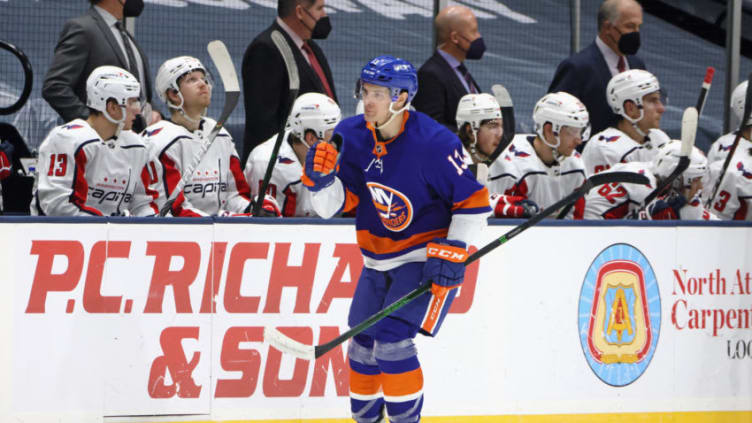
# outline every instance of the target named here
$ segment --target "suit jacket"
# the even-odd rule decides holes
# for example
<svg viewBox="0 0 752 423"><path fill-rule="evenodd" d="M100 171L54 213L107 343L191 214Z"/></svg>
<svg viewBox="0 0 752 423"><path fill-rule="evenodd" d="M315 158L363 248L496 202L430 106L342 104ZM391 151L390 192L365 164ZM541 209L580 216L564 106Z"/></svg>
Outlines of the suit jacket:
<svg viewBox="0 0 752 423"><path fill-rule="evenodd" d="M604 129L617 123L619 116L613 113L611 107L607 104L606 89L612 75L605 60L594 40L588 47L572 55L560 63L547 92L565 91L575 96L588 108L590 121L592 129L591 133L596 134ZM643 60L636 56L625 56L630 69L646 69Z"/></svg>
<svg viewBox="0 0 752 423"><path fill-rule="evenodd" d="M56 47L52 63L45 77L42 92L44 98L66 122L79 118L86 118L89 114L86 105L86 81L91 72L99 66L108 65L116 66L126 69L127 60L112 32L101 16L94 8L90 8L85 15L70 20L65 23ZM144 66L144 81L139 81L144 85L147 101L151 102L151 80L149 74L149 66L146 56L132 37L131 40L138 50L133 52L140 55Z"/></svg>
<svg viewBox="0 0 752 423"><path fill-rule="evenodd" d="M259 34L246 49L242 64L243 95L246 115L244 137L244 145L241 161L244 167L249 153L254 147L280 131L282 124L287 121L287 116L283 115L289 101L289 80L283 58L271 39L271 33L275 30L279 31L284 37L291 49L297 66L300 82L298 96L311 91L326 94L323 84L300 50L282 27L275 21L271 26ZM310 39L308 43L321 66L331 89L335 96L333 100L337 101L332 74L327 60L321 48Z"/></svg>
<svg viewBox="0 0 752 423"><path fill-rule="evenodd" d="M456 111L460 98L468 93L460 79L450 65L438 52L434 53L418 70L418 92L414 98L412 103L416 110L423 112L456 133ZM472 82L478 92L482 92L477 84L471 76Z"/></svg>

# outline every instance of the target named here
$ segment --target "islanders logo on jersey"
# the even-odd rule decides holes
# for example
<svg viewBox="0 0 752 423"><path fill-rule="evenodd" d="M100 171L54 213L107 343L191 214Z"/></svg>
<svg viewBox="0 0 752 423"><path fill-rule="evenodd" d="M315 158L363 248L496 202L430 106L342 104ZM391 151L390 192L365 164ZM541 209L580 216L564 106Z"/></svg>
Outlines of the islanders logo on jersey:
<svg viewBox="0 0 752 423"><path fill-rule="evenodd" d="M374 206L383 225L389 230L395 232L399 232L407 228L411 222L414 214L412 205L408 197L402 193L390 187L374 182L367 182Z"/></svg>
<svg viewBox="0 0 752 423"><path fill-rule="evenodd" d="M644 373L654 355L659 336L661 317L660 295L655 274L648 260L639 250L628 244L619 243L607 247L595 258L586 274L579 299L578 321L579 335L586 360L596 376L608 385L620 387L632 383Z"/></svg>

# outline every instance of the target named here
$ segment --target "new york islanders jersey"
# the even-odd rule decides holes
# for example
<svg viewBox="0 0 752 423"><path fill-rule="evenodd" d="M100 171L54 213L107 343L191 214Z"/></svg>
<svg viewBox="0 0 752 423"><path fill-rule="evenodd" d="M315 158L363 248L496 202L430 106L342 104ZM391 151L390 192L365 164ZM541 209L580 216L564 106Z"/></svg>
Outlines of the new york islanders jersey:
<svg viewBox="0 0 752 423"><path fill-rule="evenodd" d="M731 150L736 134L733 132L721 136L709 148L707 157L709 164L718 161L723 161ZM737 146L737 150L744 149L748 149L752 148L752 141L748 140L743 137L741 137Z"/></svg>
<svg viewBox="0 0 752 423"><path fill-rule="evenodd" d="M656 187L656 180L650 169L650 163L630 162L628 163L619 163L612 165L610 169L603 172L615 172L620 171L644 174L650 181L649 185L626 183L613 183L592 188L586 196L584 218L589 220L604 219L622 219L641 207L642 203Z"/></svg>
<svg viewBox="0 0 752 423"><path fill-rule="evenodd" d="M643 162L647 163L651 161L661 146L671 140L663 131L656 129L651 129L642 145L620 130L613 127L609 127L590 138L583 149L582 158L588 175L593 175L609 168L618 163L637 162Z"/></svg>
<svg viewBox="0 0 752 423"><path fill-rule="evenodd" d="M171 212L173 216L201 216L216 215L225 211L237 213L243 213L250 203L250 189L243 174L238 155L231 137L223 127L205 154L173 204ZM184 170L190 166L217 121L203 117L199 127L194 133L184 127L165 120L156 123L145 130L143 136L147 143L152 144L159 180L154 186L160 193L161 207L182 178Z"/></svg>
<svg viewBox="0 0 752 423"><path fill-rule="evenodd" d="M711 205L711 211L722 220L743 220L752 221L752 146L742 149L740 144L732 158L714 199ZM710 172L712 176L712 181L707 190L709 196L723 166L723 160L719 160L710 164Z"/></svg>
<svg viewBox="0 0 752 423"><path fill-rule="evenodd" d="M283 217L298 217L317 216L311 203L311 192L302 185L301 180L303 168L288 140L291 132L285 131L267 190L267 194L272 195L280 206ZM254 197L258 194L262 184L276 140L276 135L254 148L249 156L244 173Z"/></svg>
<svg viewBox="0 0 752 423"><path fill-rule="evenodd" d="M38 174L31 210L33 215L65 216L104 216L129 214L140 216L153 215L159 211L155 203L157 193L148 189L151 178L146 166L149 155L147 147L139 136L130 131L122 131L117 139L102 140L86 120L77 119L54 128L40 146L37 170Z"/></svg>
<svg viewBox="0 0 752 423"><path fill-rule="evenodd" d="M382 270L388 270L407 262L426 261L425 245L433 239L447 237L450 225L456 217L467 218L466 224L482 228L490 211L488 190L478 183L463 161L462 145L455 135L429 117L419 112L410 111L406 113L402 128L397 136L389 140L378 140L373 126L365 121L362 115L344 119L335 129L335 134L341 135L343 140L337 177L347 191L341 208L345 210L355 208L357 240L365 259L366 267Z"/></svg>
<svg viewBox="0 0 752 423"><path fill-rule="evenodd" d="M489 166L489 190L494 193L523 197L533 201L541 208L545 208L568 195L583 184L586 178L585 168L579 153L575 152L570 156L548 167L538 156L533 146L535 135L525 134L518 134L504 152ZM584 199L580 198L573 209L568 214L567 218L582 219L584 210Z"/></svg>

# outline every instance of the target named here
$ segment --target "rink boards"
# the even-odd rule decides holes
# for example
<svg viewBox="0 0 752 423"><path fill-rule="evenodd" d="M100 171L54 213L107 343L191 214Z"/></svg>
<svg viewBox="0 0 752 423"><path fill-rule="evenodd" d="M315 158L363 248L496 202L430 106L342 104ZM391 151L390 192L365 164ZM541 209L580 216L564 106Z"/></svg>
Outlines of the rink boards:
<svg viewBox="0 0 752 423"><path fill-rule="evenodd" d="M263 342L263 326L271 325L306 343L322 344L344 331L349 304L362 263L351 220L333 222L276 220L257 224L228 219L197 219L164 224L157 220L37 220L26 218L0 218L0 281L0 422L192 421L197 422L349 422L346 347L341 346L313 363L285 356ZM471 266L451 313L437 339L418 338L419 354L425 375L424 422L596 422L657 421L680 422L750 422L752 411L752 226L727 224L682 226L628 224L616 225L545 223L530 229ZM480 247L513 227L508 223L490 225L475 247Z"/></svg>

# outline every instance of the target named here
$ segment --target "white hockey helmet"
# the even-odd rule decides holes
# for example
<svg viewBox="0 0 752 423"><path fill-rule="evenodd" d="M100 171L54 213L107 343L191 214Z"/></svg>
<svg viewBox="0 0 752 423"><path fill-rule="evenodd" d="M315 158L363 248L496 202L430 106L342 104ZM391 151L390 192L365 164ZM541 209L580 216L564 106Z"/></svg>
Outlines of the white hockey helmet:
<svg viewBox="0 0 752 423"><path fill-rule="evenodd" d="M661 147L654 158L652 164L652 171L657 178L664 179L670 175L678 165L680 157L682 143L679 141L673 141ZM682 174L684 181L689 181L699 177L706 177L709 167L707 159L700 149L693 147L690 157L690 163L688 167Z"/></svg>
<svg viewBox="0 0 752 423"><path fill-rule="evenodd" d="M338 124L341 119L341 111L337 104L330 98L323 94L310 92L303 94L296 99L291 112L288 122L289 128L298 139L304 140L306 131L310 130L314 131L316 137L320 140L324 139L327 131L332 129Z"/></svg>
<svg viewBox="0 0 752 423"><path fill-rule="evenodd" d="M612 109L614 113L620 115L633 124L640 121L644 117L643 104L643 97L648 94L660 91L660 86L658 80L654 75L647 71L639 69L633 69L618 74L612 77L607 86L606 94L608 103ZM626 113L624 107L624 103L629 100L634 102L640 111L640 116L636 119L630 118Z"/></svg>
<svg viewBox="0 0 752 423"><path fill-rule="evenodd" d="M554 149L557 149L561 143L559 135L563 126L578 128L582 131L583 141L588 139L589 133L589 115L585 106L574 96L565 92L548 93L536 103L533 113L533 118L535 125L535 132L545 144ZM551 123L553 132L556 140L556 144L551 144L545 139L544 132L544 127L546 123Z"/></svg>
<svg viewBox="0 0 752 423"><path fill-rule="evenodd" d="M125 70L114 66L100 66L93 70L87 79L86 86L87 95L86 104L89 108L102 112L109 118L109 116L106 112L106 107L108 99L113 99L121 107L126 107L128 99L140 97L140 85L138 81L132 74Z"/></svg>
<svg viewBox="0 0 752 423"><path fill-rule="evenodd" d="M456 114L456 120L458 129L463 127L465 123L469 123L474 135L479 130L482 122L488 120L502 118L500 107L495 98L491 94L482 93L480 94L466 94L459 101Z"/></svg>
<svg viewBox="0 0 752 423"><path fill-rule="evenodd" d="M742 81L733 91L731 97L731 108L737 119L740 123L743 116L745 104L745 99L748 81ZM752 118L751 116L745 124L746 125L752 125Z"/></svg>
<svg viewBox="0 0 752 423"><path fill-rule="evenodd" d="M184 100L178 86L178 81L183 75L197 70L201 71L208 76L207 70L199 60L190 56L180 56L168 60L163 63L158 70L155 82L155 86L158 95L161 100L170 107L182 110ZM166 93L167 89L172 89L176 90L181 100L181 104L177 105L170 103Z"/></svg>

